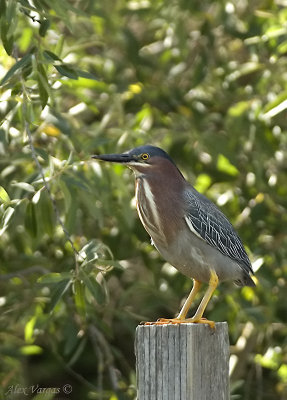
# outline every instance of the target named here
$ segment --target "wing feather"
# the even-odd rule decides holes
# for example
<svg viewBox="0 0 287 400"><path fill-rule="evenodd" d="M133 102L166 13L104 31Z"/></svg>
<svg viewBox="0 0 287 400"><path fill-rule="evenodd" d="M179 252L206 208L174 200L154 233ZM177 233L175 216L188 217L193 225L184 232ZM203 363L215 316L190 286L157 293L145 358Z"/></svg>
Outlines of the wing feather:
<svg viewBox="0 0 287 400"><path fill-rule="evenodd" d="M251 264L240 238L231 224L222 212L209 200L204 196L196 191L192 186L186 193L186 212L185 219L191 231L212 246L216 248L223 254L238 262L248 273L253 273Z"/></svg>

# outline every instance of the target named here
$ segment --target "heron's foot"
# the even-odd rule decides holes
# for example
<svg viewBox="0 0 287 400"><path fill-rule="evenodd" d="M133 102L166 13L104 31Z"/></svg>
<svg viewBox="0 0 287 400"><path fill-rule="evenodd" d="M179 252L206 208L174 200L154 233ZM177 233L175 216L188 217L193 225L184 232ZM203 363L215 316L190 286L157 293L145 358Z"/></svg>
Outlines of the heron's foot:
<svg viewBox="0 0 287 400"><path fill-rule="evenodd" d="M144 325L159 325L174 324L178 324L186 321L176 318L169 319L163 318L159 318L157 321L153 322L145 322Z"/></svg>
<svg viewBox="0 0 287 400"><path fill-rule="evenodd" d="M189 323L202 323L207 324L211 327L209 328L215 329L215 322L207 319L203 317L199 318L193 317L191 318L187 318L189 319L184 320L184 322Z"/></svg>
<svg viewBox="0 0 287 400"><path fill-rule="evenodd" d="M205 318L196 318L192 317L194 318L183 319L175 318L171 319L161 318L154 322L145 322L144 325L162 325L171 324L176 325L174 324L191 323L205 323L209 325L212 329L215 329L215 322L213 321L208 320Z"/></svg>

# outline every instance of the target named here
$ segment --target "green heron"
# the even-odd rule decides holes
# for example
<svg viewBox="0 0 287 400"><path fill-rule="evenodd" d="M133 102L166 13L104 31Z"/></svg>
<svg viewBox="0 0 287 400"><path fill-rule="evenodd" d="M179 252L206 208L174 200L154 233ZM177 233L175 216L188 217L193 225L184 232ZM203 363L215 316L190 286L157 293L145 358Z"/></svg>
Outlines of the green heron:
<svg viewBox="0 0 287 400"><path fill-rule="evenodd" d="M182 273L194 280L193 287L177 317L173 319L160 319L155 323L179 323L184 322L207 323L214 328L214 322L203 318L203 314L208 303L219 282L231 280L240 286L256 286L250 276L253 272L251 263L240 239L234 228L222 212L208 199L187 182L182 174L168 154L162 149L149 145L145 145L120 154L112 154L94 155L93 158L105 161L124 164L134 171L136 183L136 204L139 217L144 227L150 236L154 245L162 256L166 260ZM202 283L208 283L208 287L197 310L192 318L186 318L187 313Z"/></svg>

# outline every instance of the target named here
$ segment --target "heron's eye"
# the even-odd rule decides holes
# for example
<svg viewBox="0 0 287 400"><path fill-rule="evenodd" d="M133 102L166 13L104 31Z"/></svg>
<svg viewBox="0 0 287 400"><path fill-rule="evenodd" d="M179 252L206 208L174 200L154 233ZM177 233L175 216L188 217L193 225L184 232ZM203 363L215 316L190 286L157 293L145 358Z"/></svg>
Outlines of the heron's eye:
<svg viewBox="0 0 287 400"><path fill-rule="evenodd" d="M149 155L148 153L143 153L141 156L142 160L146 161L147 160L148 160L150 156Z"/></svg>

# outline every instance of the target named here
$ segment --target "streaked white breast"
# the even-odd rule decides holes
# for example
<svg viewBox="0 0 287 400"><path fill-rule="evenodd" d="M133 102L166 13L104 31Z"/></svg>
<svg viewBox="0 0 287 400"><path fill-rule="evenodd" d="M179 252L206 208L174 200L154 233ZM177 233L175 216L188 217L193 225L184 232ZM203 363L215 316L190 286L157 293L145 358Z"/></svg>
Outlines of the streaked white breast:
<svg viewBox="0 0 287 400"><path fill-rule="evenodd" d="M161 240L164 237L157 208L151 188L147 181L143 178L136 179L136 204L140 220L147 231L156 243L158 237L161 237Z"/></svg>

